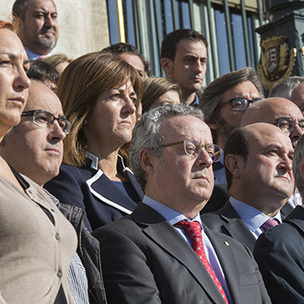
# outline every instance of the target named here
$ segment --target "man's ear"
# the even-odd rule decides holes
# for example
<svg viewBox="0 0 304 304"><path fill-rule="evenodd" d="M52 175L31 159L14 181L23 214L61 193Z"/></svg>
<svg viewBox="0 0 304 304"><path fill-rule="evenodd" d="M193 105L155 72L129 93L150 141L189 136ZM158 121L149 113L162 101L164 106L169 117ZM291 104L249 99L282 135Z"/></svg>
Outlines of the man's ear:
<svg viewBox="0 0 304 304"><path fill-rule="evenodd" d="M232 154L228 154L225 158L225 165L232 175L237 178L240 178L241 176L240 168L243 167L241 163L243 160L241 156L236 155Z"/></svg>
<svg viewBox="0 0 304 304"><path fill-rule="evenodd" d="M12 23L14 28L17 34L18 33L20 32L21 20L21 19L14 16L12 18Z"/></svg>
<svg viewBox="0 0 304 304"><path fill-rule="evenodd" d="M144 148L140 150L139 155L139 160L142 167L144 171L148 173L149 174L153 174L154 170L153 159L153 157L150 151L145 148Z"/></svg>
<svg viewBox="0 0 304 304"><path fill-rule="evenodd" d="M172 69L173 61L171 59L167 58L162 58L160 61L162 69L163 69L168 79L169 77L170 79L170 75L172 74Z"/></svg>

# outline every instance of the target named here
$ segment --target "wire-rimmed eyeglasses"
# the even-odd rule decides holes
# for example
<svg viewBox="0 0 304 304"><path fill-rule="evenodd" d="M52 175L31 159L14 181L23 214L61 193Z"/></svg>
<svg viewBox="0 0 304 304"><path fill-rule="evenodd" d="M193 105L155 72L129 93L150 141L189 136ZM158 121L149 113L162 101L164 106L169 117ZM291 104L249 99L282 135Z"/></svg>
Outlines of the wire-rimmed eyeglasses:
<svg viewBox="0 0 304 304"><path fill-rule="evenodd" d="M257 98L250 100L246 98L242 97L238 97L240 98L233 98L227 101L220 104L220 108L221 107L229 103L231 104L232 110L236 111L240 111L241 112L246 110L250 104L251 104L257 101L261 100L261 98Z"/></svg>
<svg viewBox="0 0 304 304"><path fill-rule="evenodd" d="M185 154L191 158L195 158L198 157L202 150L203 149L208 153L213 162L217 162L221 159L222 149L218 146L214 144L205 144L201 145L198 141L192 140L184 140L182 141L166 144L160 145L163 147L167 147L179 144L183 144Z"/></svg>
<svg viewBox="0 0 304 304"><path fill-rule="evenodd" d="M272 123L272 124L278 127L283 131L286 132L290 132L294 129L297 124L301 130L304 131L304 119L303 119L298 122L289 117L281 117L277 119Z"/></svg>
<svg viewBox="0 0 304 304"><path fill-rule="evenodd" d="M20 115L23 116L32 116L33 118L33 123L38 124L36 125L42 126L48 124L53 124L55 120L57 120L59 124L59 125L64 133L67 134L70 132L71 126L71 122L67 120L68 119L64 116L55 117L52 113L42 110L33 110L31 111L25 111Z"/></svg>

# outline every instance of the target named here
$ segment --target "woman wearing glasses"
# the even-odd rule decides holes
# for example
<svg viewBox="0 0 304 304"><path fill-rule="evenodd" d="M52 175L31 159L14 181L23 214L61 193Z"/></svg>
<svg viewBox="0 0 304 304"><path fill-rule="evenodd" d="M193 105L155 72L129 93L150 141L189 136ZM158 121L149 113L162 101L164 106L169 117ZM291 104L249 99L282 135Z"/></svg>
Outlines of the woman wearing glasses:
<svg viewBox="0 0 304 304"><path fill-rule="evenodd" d="M61 213L43 189L28 178L20 174L15 170L0 155L0 267L1 271L0 282L0 303L66 303L74 303L68 286L67 275L69 265L76 248L77 239L73 228ZM14 32L11 24L0 21L0 141L5 145L5 137L10 130L19 123L28 98L30 82L26 74L29 68L29 63L26 53L20 40ZM23 152L21 148L19 152L21 159Z"/></svg>
<svg viewBox="0 0 304 304"><path fill-rule="evenodd" d="M141 96L142 82L137 72L129 65L120 59L106 53L94 52L83 56L73 61L63 72L58 83L58 94L62 102L65 115L72 124L71 130L64 141L64 163L61 167L60 174L44 186L62 202L80 207L87 212L86 225L93 230L132 212L141 199L143 194L132 173L126 166L127 157L126 146L132 138L132 131L136 122L136 110Z"/></svg>

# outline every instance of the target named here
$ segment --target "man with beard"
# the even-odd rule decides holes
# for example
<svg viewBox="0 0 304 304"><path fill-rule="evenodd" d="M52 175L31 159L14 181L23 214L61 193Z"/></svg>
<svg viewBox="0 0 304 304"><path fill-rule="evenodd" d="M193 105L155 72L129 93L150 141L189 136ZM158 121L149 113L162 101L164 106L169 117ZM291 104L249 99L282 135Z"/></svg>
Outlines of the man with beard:
<svg viewBox="0 0 304 304"><path fill-rule="evenodd" d="M270 123L256 123L235 129L230 135L225 146L225 163L228 189L231 196L223 208L214 213L204 214L202 217L205 224L214 231L223 233L232 237L244 244L252 251L256 240L260 234L270 228L271 225L278 225L292 209L287 203L288 208L285 208L285 204L292 193L294 189L294 181L292 170L293 147L286 133ZM284 210L280 210L284 206Z"/></svg>
<svg viewBox="0 0 304 304"><path fill-rule="evenodd" d="M245 68L240 70L228 73L216 79L206 87L200 99L200 107L205 115L205 120L212 132L213 141L223 149L230 132L241 125L241 119L244 113L251 104L259 99L263 98L263 87L261 82L253 68ZM213 165L215 180L215 184L226 184L226 180L223 157L217 164Z"/></svg>
<svg viewBox="0 0 304 304"><path fill-rule="evenodd" d="M58 38L58 30L57 11L55 3L51 0L16 0L12 8L13 21L16 31L24 46L30 60L46 57L51 52L56 45Z"/></svg>

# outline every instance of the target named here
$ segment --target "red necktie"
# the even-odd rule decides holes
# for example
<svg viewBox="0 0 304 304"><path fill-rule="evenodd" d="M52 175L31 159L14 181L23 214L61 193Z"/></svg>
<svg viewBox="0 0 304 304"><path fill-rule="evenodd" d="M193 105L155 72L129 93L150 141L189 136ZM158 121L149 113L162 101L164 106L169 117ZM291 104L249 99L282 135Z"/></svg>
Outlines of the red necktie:
<svg viewBox="0 0 304 304"><path fill-rule="evenodd" d="M279 224L277 220L275 219L271 219L269 218L268 220L263 223L260 227L264 229L265 231Z"/></svg>
<svg viewBox="0 0 304 304"><path fill-rule="evenodd" d="M174 226L181 228L185 230L189 236L191 240L191 244L192 248L195 252L207 270L209 274L213 280L218 289L226 303L228 304L228 301L225 293L220 282L219 281L210 264L206 256L202 239L201 230L202 230L201 226L199 222L188 222L184 220L182 220L175 224Z"/></svg>

